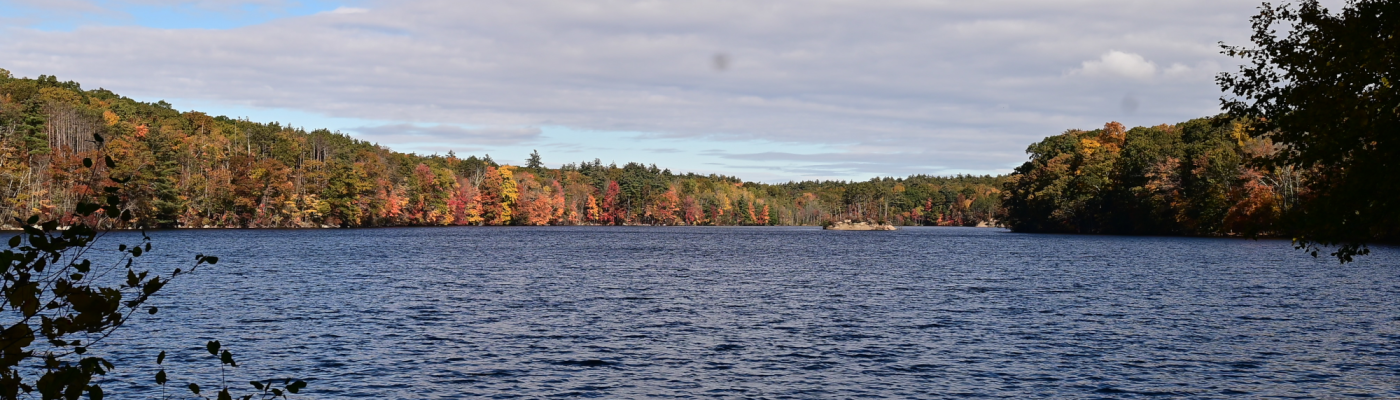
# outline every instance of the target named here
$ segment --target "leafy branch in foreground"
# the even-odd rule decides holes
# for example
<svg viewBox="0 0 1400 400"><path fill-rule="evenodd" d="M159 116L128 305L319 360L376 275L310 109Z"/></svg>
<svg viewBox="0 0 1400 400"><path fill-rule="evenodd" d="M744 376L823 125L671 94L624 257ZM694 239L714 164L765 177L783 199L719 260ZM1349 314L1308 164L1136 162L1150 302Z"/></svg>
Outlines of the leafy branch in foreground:
<svg viewBox="0 0 1400 400"><path fill-rule="evenodd" d="M36 216L17 221L24 231L8 240L8 249L0 253L0 294L5 298L0 304L0 386L0 399L16 399L37 392L42 399L77 399L85 395L94 400L103 399L104 391L94 379L116 368L113 363L89 352L139 313L156 314L159 308L146 305L151 298L175 278L193 272L203 265L218 263L218 257L197 255L188 270L177 268L165 274L139 268L135 261L152 249L150 237L143 231L139 243L118 245L116 256L94 262L91 258L107 228L129 223L133 218L117 194L126 180L113 176L102 177L117 165L109 156L96 166L90 158L82 161L89 188L101 188L105 202L94 202L95 192L76 205L76 214L65 219L71 226L61 226L59 218L43 222ZM287 381L287 392L296 393L306 383ZM221 361L233 366L231 353L225 351ZM280 392L264 390L265 394L286 397ZM99 134L93 138L100 147L103 140ZM165 380L165 373L161 370L156 380ZM219 398L227 398L227 384Z"/></svg>
<svg viewBox="0 0 1400 400"><path fill-rule="evenodd" d="M1216 80L1224 91L1234 96L1222 98L1223 107L1233 116L1258 121L1251 126L1253 136L1270 139L1283 148L1268 161L1277 167L1297 167L1308 175L1300 204L1284 217L1284 224L1296 233L1294 245L1316 256L1323 247L1337 247L1332 254L1344 263L1369 252L1367 243L1392 242L1400 238L1400 166L1400 97L1394 84L1400 77L1400 2L1389 0L1350 0L1339 13L1331 13L1314 0L1304 0L1295 5L1262 5L1259 14L1252 19L1254 47L1222 45L1224 54L1242 59L1243 64L1237 73L1222 73Z"/></svg>
<svg viewBox="0 0 1400 400"><path fill-rule="evenodd" d="M296 394L307 386L306 382L298 379L286 378L248 382L257 392L242 396L241 400L249 400L255 397L262 399L288 398L287 394ZM206 343L206 349L210 355L217 357L220 361L221 390L216 395L218 400L232 400L233 396L228 385L225 367L238 367L230 350L221 350L222 346L218 340ZM170 397L164 395L169 380L165 370L161 369L155 376L156 383L162 387L162 398L167 399ZM186 387L194 395L204 399L209 399L203 395L202 389L197 383L189 383ZM157 365L163 364L167 354L163 350L157 357ZM281 387L277 387L280 383Z"/></svg>

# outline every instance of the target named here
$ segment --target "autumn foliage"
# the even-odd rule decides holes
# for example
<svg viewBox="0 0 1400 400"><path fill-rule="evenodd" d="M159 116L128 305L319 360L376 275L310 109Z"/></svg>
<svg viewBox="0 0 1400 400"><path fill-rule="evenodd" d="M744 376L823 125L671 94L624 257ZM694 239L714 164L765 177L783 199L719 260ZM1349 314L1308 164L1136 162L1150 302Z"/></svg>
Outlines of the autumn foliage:
<svg viewBox="0 0 1400 400"><path fill-rule="evenodd" d="M1006 224L1016 231L1043 232L1224 236L1276 235L1284 233L1278 223L1280 216L1309 195L1298 188L1307 177L1296 168L1270 166L1260 162L1281 149L1267 139L1249 135L1247 122L1222 116L1192 120L1178 124L1126 129L1115 121L1092 131L1071 130L1029 146L1030 159L1013 173L1006 184L1003 202Z"/></svg>
<svg viewBox="0 0 1400 400"><path fill-rule="evenodd" d="M304 131L275 123L262 123L176 110L164 102L140 103L105 90L83 90L79 84L47 76L22 80L0 71L0 218L37 214L45 218L69 218L79 197L103 189L105 182L89 182L71 173L82 159L109 156L122 162L111 172L131 180L117 194L135 218L134 227L322 227L488 225L815 225L829 220L856 219L911 225L972 225L994 221L1002 178L974 176L879 178L864 182L827 181L761 184L718 175L676 174L658 167L632 163L620 166L595 160L546 168L536 152L529 167L496 164L490 157L403 154L329 130ZM94 132L109 139L100 146L91 140Z"/></svg>

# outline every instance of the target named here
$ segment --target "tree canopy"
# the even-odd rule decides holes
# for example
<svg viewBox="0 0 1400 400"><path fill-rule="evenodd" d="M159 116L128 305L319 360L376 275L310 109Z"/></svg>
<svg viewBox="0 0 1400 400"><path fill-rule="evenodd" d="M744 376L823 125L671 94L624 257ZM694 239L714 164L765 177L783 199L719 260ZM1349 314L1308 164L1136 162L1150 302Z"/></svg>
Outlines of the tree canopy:
<svg viewBox="0 0 1400 400"><path fill-rule="evenodd" d="M1006 183L1003 199L1006 226L1019 232L1035 232L1217 236L1250 236L1279 233L1276 219L1296 200L1298 175L1293 169L1254 165L1251 161L1274 151L1268 140L1246 136L1247 122L1221 116L1177 123L1127 129L1114 121L1097 130L1070 130L1029 146L1030 160L1015 170Z"/></svg>

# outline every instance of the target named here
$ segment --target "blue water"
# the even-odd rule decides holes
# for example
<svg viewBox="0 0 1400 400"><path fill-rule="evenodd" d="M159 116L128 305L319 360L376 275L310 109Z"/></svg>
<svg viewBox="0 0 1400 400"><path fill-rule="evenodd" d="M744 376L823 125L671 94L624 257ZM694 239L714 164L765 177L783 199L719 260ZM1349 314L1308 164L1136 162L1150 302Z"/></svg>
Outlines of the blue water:
<svg viewBox="0 0 1400 400"><path fill-rule="evenodd" d="M102 385L122 398L157 395L151 378L157 351L170 350L171 394L190 381L208 387L221 381L216 362L201 350L205 340L218 339L236 354L241 366L225 371L229 384L242 389L252 377L308 377L310 398L948 398L1221 398L1400 397L1400 249L1382 247L1353 265L1309 257L1283 241L1017 234L991 228L907 228L893 232L841 232L804 228L506 227L337 230L225 230L153 232L156 250L146 265L168 269L200 253L220 255L224 262L176 281L164 291L159 315L139 317L110 341L128 349L110 354L120 367Z"/></svg>

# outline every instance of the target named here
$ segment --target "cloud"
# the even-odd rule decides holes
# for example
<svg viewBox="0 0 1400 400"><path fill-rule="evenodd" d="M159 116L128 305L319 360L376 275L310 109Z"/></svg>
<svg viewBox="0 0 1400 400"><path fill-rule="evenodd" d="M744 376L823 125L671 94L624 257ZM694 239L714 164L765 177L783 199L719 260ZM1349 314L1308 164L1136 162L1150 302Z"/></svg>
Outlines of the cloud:
<svg viewBox="0 0 1400 400"><path fill-rule="evenodd" d="M196 99L265 108L289 108L335 117L395 121L413 133L365 131L381 142L447 140L449 145L504 146L493 137L468 133L437 134L420 126L568 127L578 131L638 131L637 141L682 139L707 142L745 154L778 153L795 145L816 146L871 161L839 167L886 175L907 169L877 160L915 160L902 154L919 154L925 169L1005 171L1024 160L1023 149L1032 142L1071 128L1091 128L1116 119L1131 125L1154 125L1217 113L1219 92L1210 77L1234 64L1218 53L1216 42L1246 43L1256 2L1243 0L1158 2L993 0L982 2L913 2L901 0L716 0L700 2L657 2L594 0L409 0L358 2L351 7L231 29L174 30L124 26L86 26L67 33L14 28L0 30L0 66L23 76L54 75L138 97ZM1124 121L1123 93L1133 92L1143 105ZM723 70L716 70L716 55L724 55ZM529 133L504 136L529 141ZM814 165L823 160L789 160Z"/></svg>
<svg viewBox="0 0 1400 400"><path fill-rule="evenodd" d="M1104 54L1097 60L1084 61L1081 68L1073 72L1092 77L1123 77L1142 80L1151 79L1157 75L1157 64L1147 60L1141 55L1113 50ZM1172 68L1177 68L1181 64L1175 64Z"/></svg>
<svg viewBox="0 0 1400 400"><path fill-rule="evenodd" d="M1164 71L1165 75L1172 76L1177 76L1189 74L1192 70L1192 68L1182 64L1178 63L1174 63Z"/></svg>

